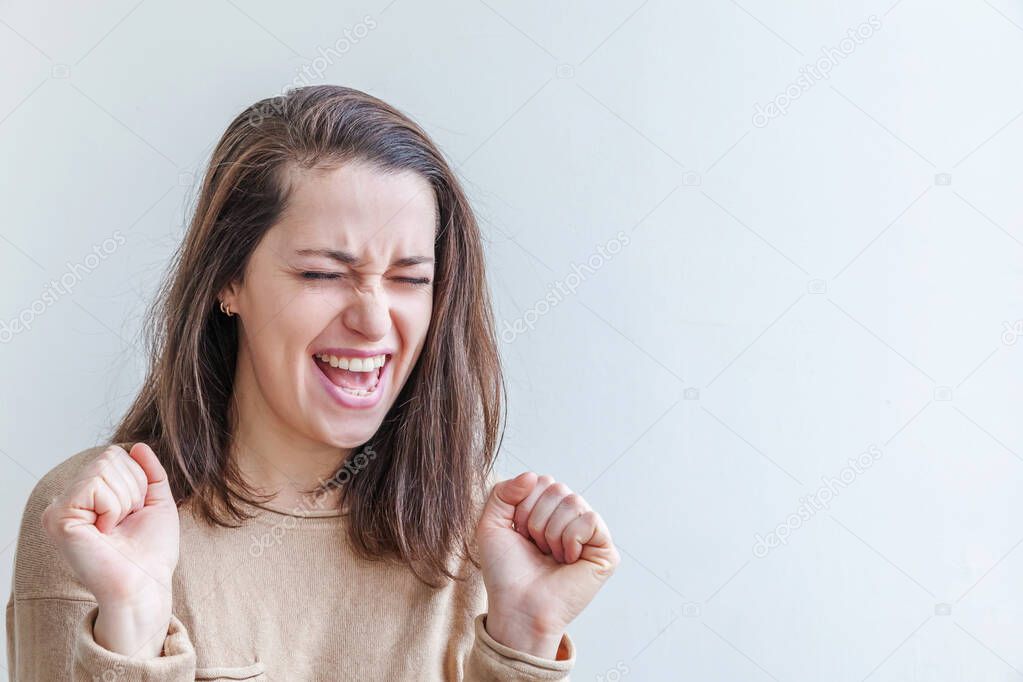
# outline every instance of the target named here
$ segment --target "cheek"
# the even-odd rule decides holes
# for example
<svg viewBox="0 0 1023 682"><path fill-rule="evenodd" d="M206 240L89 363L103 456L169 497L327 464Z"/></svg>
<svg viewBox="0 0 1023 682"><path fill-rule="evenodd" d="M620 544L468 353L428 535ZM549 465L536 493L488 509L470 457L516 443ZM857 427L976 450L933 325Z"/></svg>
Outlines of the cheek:
<svg viewBox="0 0 1023 682"><path fill-rule="evenodd" d="M417 347L425 337L430 325L432 314L432 299L428 294L424 294L421 298L417 297L402 301L396 303L392 309L392 315L405 344Z"/></svg>
<svg viewBox="0 0 1023 682"><path fill-rule="evenodd" d="M249 342L255 357L273 367L299 367L310 345L331 322L336 315L336 303L330 306L322 295L318 295L314 292L298 292L280 301L275 301L273 306L267 306L256 323L248 325Z"/></svg>
<svg viewBox="0 0 1023 682"><path fill-rule="evenodd" d="M393 312L395 326L408 358L408 363L404 368L405 372L411 372L412 368L419 360L431 322L432 312L432 299L426 296L426 302L420 301L411 301Z"/></svg>
<svg viewBox="0 0 1023 682"><path fill-rule="evenodd" d="M329 295L313 290L309 290L292 297L271 324L280 327L282 335L291 346L297 346L299 351L305 352L313 341L336 320L342 303L336 295Z"/></svg>
<svg viewBox="0 0 1023 682"><path fill-rule="evenodd" d="M288 415L287 419L296 423L303 418L308 393L316 378L313 373L314 369L308 348L329 322L329 313L324 313L326 306L316 305L313 296L299 294L260 328L255 328L250 336L249 344L252 349L253 369L257 383L266 403L279 415Z"/></svg>

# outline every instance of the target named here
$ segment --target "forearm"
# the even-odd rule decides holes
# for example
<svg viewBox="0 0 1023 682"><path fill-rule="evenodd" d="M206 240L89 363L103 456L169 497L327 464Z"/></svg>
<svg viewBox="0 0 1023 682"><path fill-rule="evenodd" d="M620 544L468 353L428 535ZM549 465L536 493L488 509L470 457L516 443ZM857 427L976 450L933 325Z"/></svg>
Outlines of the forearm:
<svg viewBox="0 0 1023 682"><path fill-rule="evenodd" d="M166 637L171 616L171 594L164 592L163 594L151 595L132 602L99 604L94 630L94 636L97 644L110 651L135 659L149 659L159 657L162 653L163 644Z"/></svg>
<svg viewBox="0 0 1023 682"><path fill-rule="evenodd" d="M563 638L563 632L549 632L535 626L520 622L505 616L499 612L492 612L487 614L485 622L485 629L494 639L504 645L514 649L552 660L557 660L560 644Z"/></svg>

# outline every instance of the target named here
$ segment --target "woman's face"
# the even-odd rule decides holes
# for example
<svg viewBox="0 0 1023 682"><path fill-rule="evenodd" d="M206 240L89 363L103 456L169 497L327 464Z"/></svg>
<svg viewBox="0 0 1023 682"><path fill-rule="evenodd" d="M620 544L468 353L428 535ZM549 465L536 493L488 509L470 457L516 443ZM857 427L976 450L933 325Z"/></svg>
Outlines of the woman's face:
<svg viewBox="0 0 1023 682"><path fill-rule="evenodd" d="M258 406L279 428L329 446L352 448L364 443L375 433L419 358L431 318L437 216L434 193L428 182L413 171L386 174L362 162L349 162L333 170L293 171L292 192L285 214L264 236L247 265L243 283L231 286L225 297L240 321L238 387L259 395L235 396L242 403Z"/></svg>

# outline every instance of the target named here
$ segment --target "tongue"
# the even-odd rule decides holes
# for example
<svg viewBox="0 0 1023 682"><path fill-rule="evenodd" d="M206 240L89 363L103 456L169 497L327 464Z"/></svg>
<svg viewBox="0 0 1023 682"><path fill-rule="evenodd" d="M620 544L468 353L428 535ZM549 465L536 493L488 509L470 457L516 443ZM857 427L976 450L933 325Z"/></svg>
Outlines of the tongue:
<svg viewBox="0 0 1023 682"><path fill-rule="evenodd" d="M380 367L368 372L355 372L339 368L332 367L328 364L317 360L320 368L334 385L345 388L366 390L375 386L379 378Z"/></svg>

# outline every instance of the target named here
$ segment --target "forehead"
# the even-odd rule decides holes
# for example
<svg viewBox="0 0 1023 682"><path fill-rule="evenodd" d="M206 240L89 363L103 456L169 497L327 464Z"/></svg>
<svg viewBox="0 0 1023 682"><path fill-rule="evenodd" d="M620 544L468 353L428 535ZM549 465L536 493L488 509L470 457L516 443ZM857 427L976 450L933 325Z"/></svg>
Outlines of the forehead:
<svg viewBox="0 0 1023 682"><path fill-rule="evenodd" d="M435 195L428 181L413 171L384 172L364 162L347 162L335 168L306 170L289 169L286 176L291 188L287 206L273 232L281 249L328 247L347 250L370 259L377 255L385 257L396 251L416 250L423 253L413 255L431 255L437 226L437 211Z"/></svg>

